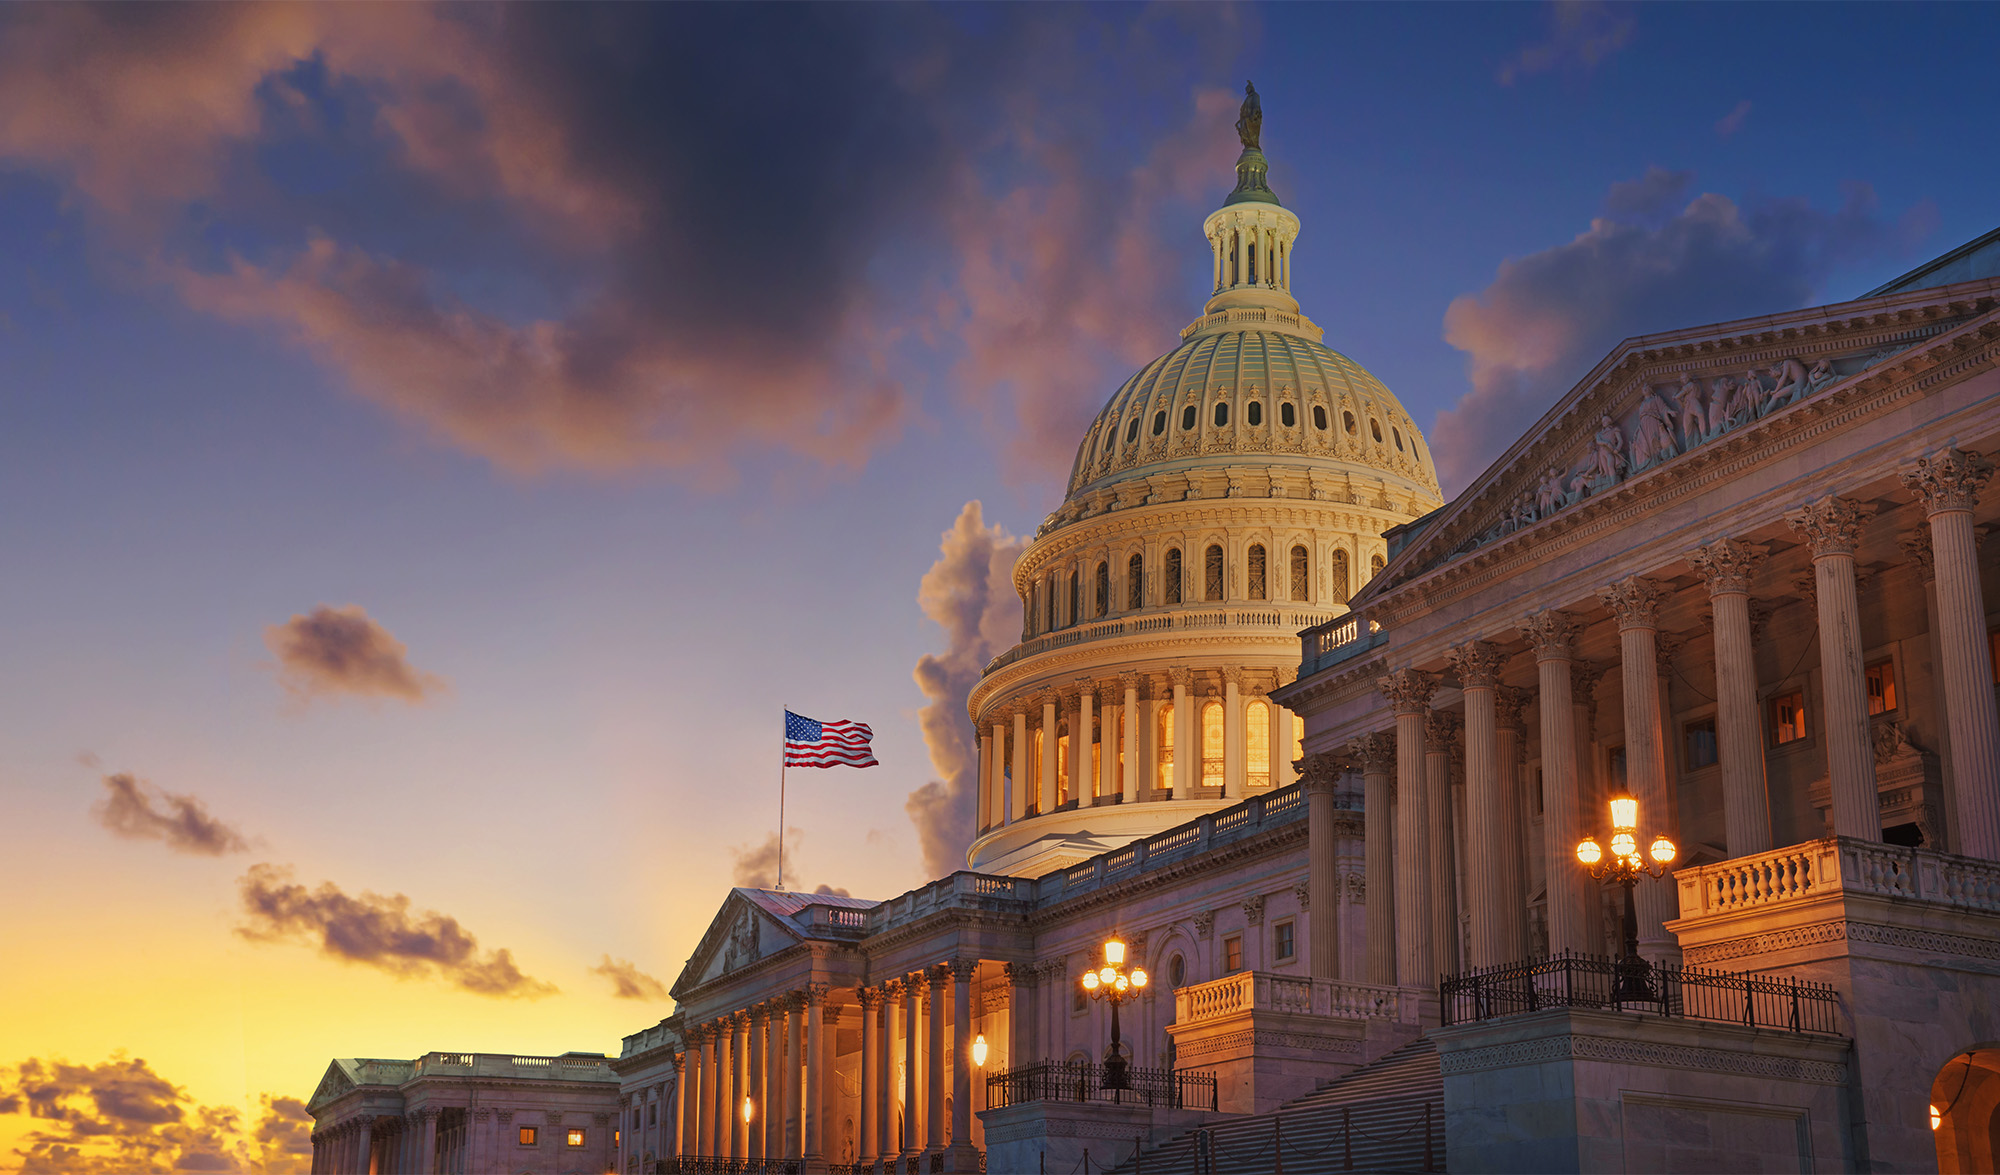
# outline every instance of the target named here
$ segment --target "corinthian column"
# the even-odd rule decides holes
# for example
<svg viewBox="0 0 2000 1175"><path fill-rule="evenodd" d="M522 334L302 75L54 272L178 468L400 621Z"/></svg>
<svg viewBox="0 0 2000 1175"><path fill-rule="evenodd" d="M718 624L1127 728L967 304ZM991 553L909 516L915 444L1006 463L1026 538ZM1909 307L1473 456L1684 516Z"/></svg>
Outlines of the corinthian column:
<svg viewBox="0 0 2000 1175"><path fill-rule="evenodd" d="M1309 974L1316 978L1336 979L1340 977L1337 921L1340 880L1338 872L1335 803L1336 790L1344 767L1330 754L1317 754L1305 758L1302 786L1308 801L1308 928Z"/></svg>
<svg viewBox="0 0 2000 1175"><path fill-rule="evenodd" d="M715 1131L717 1094L717 1075L716 1054L720 1027L714 1023L700 1027L700 1097L698 1127L698 1155L713 1157L718 1154Z"/></svg>
<svg viewBox="0 0 2000 1175"><path fill-rule="evenodd" d="M1072 713L1071 730L1071 763L1070 774L1072 798L1076 800L1079 807L1088 807L1094 803L1093 771L1090 759L1095 707L1094 680L1087 678L1078 678L1076 682L1076 707Z"/></svg>
<svg viewBox="0 0 2000 1175"><path fill-rule="evenodd" d="M1366 734L1355 741L1355 754L1362 764L1364 789L1364 889L1366 905L1366 982L1385 985L1397 983L1396 924L1396 880L1394 836L1394 772L1398 761L1395 736L1387 732Z"/></svg>
<svg viewBox="0 0 2000 1175"><path fill-rule="evenodd" d="M1012 738L1012 770L1011 823L1025 818L1029 809L1030 771L1030 741L1028 737L1026 706L1018 704L1012 708L1013 731Z"/></svg>
<svg viewBox="0 0 2000 1175"><path fill-rule="evenodd" d="M1833 822L1836 834L1874 841L1882 839L1867 702L1854 561L1860 526L1871 509L1828 495L1786 515L1786 520L1812 547L1821 649L1826 751L1830 778Z"/></svg>
<svg viewBox="0 0 2000 1175"><path fill-rule="evenodd" d="M941 1154L944 1148L945 1108L945 1076L944 1011L942 1005L943 988L950 975L949 964L937 964L927 971L928 987L926 1005L928 1037L928 1057L925 1070L927 1143L926 1153Z"/></svg>
<svg viewBox="0 0 2000 1175"><path fill-rule="evenodd" d="M1189 670L1177 666L1168 671L1172 686L1174 743L1174 758L1172 776L1173 800L1189 799L1192 776L1199 763L1200 749L1198 745L1191 745L1190 731L1199 732L1198 724L1191 720L1188 701Z"/></svg>
<svg viewBox="0 0 2000 1175"><path fill-rule="evenodd" d="M1224 794L1226 799L1237 800L1243 798L1247 771L1246 751L1241 693L1241 671L1232 667L1223 669L1224 687Z"/></svg>
<svg viewBox="0 0 2000 1175"><path fill-rule="evenodd" d="M1922 501L1928 515L1936 590L1940 650L1946 717L1954 773L1953 798L1958 853L1987 859L2000 859L2000 714L1996 714L1990 649L1988 644L1972 517L1977 497L1993 473L1993 463L1981 454L1946 448L1920 460L1901 477Z"/></svg>
<svg viewBox="0 0 2000 1175"><path fill-rule="evenodd" d="M867 987L856 987L856 998L860 1008L861 1034L859 1117L856 1162L872 1164L878 1155L879 1120L877 1116L878 1088L882 1082L878 1053L878 1014L882 1001L882 991Z"/></svg>
<svg viewBox="0 0 2000 1175"><path fill-rule="evenodd" d="M785 1087L783 1077L785 1065L785 1005L783 1001L770 1001L765 1004L765 1062L761 1076L763 1104L763 1155L768 1159L777 1160L785 1157Z"/></svg>
<svg viewBox="0 0 2000 1175"><path fill-rule="evenodd" d="M822 1101L827 1066L832 1050L826 1046L823 1027L824 1007L829 985L822 983L808 983L805 992L806 1039L801 1058L805 1064L804 1099L801 1116L802 1126L801 1161L803 1171L823 1171L822 1133L824 1116Z"/></svg>
<svg viewBox="0 0 2000 1175"><path fill-rule="evenodd" d="M786 1137L785 1156L789 1159L800 1159L803 1142L804 1103L801 1090L805 994L793 991L786 999L786 1022L787 1050L784 1067L784 1110Z"/></svg>
<svg viewBox="0 0 2000 1175"><path fill-rule="evenodd" d="M739 1012L730 1017L731 1055L729 1065L731 1095L728 1108L730 1147L730 1157L740 1159L748 1157L748 1124L744 1121L741 1109L747 1091L749 1075L747 1048L750 1032L750 1024L747 1014Z"/></svg>
<svg viewBox="0 0 2000 1175"><path fill-rule="evenodd" d="M950 968L953 984L951 1133L947 1166L951 1171L974 1171L978 1169L978 1153L971 1142L971 1116L973 1063L971 1051L974 1036L972 1029L971 986L979 963L975 958L960 958L952 961Z"/></svg>
<svg viewBox="0 0 2000 1175"><path fill-rule="evenodd" d="M914 1156L920 1152L918 1124L921 1120L921 1106L919 1078L919 1047L921 992L921 980L916 976L906 975L901 981L904 1000L904 1033L905 1061L903 1091L903 1109L904 1127L900 1142L904 1156Z"/></svg>
<svg viewBox="0 0 2000 1175"><path fill-rule="evenodd" d="M1058 784L1059 770L1059 693L1051 688L1042 695L1042 744L1040 762L1039 813L1045 815L1054 812L1059 804Z"/></svg>
<svg viewBox="0 0 2000 1175"><path fill-rule="evenodd" d="M1506 832L1499 767L1498 727L1495 692L1504 657L1488 642L1474 641L1449 650L1447 657L1452 670L1459 676L1464 697L1467 804L1467 898L1470 927L1471 967L1489 967L1510 961L1511 942L1502 911L1512 900L1501 863Z"/></svg>
<svg viewBox="0 0 2000 1175"><path fill-rule="evenodd" d="M1397 788L1395 853L1396 981L1399 985L1428 988L1438 982L1431 926L1431 891L1426 768L1425 716L1437 682L1428 674L1416 669L1403 669L1379 680L1378 688L1396 712Z"/></svg>
<svg viewBox="0 0 2000 1175"><path fill-rule="evenodd" d="M769 1116L769 1105L765 1095L764 1072L769 1062L764 1052L765 1026L769 1011L760 1004L746 1012L747 1042L746 1082L744 1094L754 1105L754 1118L745 1125L745 1158L759 1160L764 1158L764 1122Z"/></svg>
<svg viewBox="0 0 2000 1175"><path fill-rule="evenodd" d="M1520 631L1535 653L1538 675L1537 705L1542 764L1544 859L1548 945L1551 955L1588 950L1582 877L1572 855L1575 844L1582 839L1578 790L1577 737L1571 695L1574 642L1581 628L1572 616L1557 610L1545 610L1522 620Z"/></svg>
<svg viewBox="0 0 2000 1175"><path fill-rule="evenodd" d="M1660 585L1635 575L1599 591L1600 600L1613 612L1619 630L1627 786L1639 803L1641 852L1653 832L1670 828L1673 820L1673 798L1666 779L1657 672L1658 603L1667 593ZM1653 962L1669 961L1678 951L1677 941L1664 929L1663 922L1675 915L1673 888L1667 880L1647 877L1639 881L1636 896L1641 954Z"/></svg>
<svg viewBox="0 0 2000 1175"><path fill-rule="evenodd" d="M1138 691L1140 676L1135 673L1125 673L1119 678L1123 688L1124 714L1122 729L1122 803L1129 804L1138 802L1140 766L1139 732L1146 725L1142 717Z"/></svg>
<svg viewBox="0 0 2000 1175"><path fill-rule="evenodd" d="M1773 847L1748 593L1752 576L1766 556L1760 549L1734 539L1723 539L1688 553L1686 559L1707 584L1711 599L1715 640L1717 741L1728 853L1736 857L1761 853Z"/></svg>
<svg viewBox="0 0 2000 1175"><path fill-rule="evenodd" d="M1455 822L1452 818L1452 757L1461 744L1462 724L1458 715L1447 711L1430 711L1426 716L1426 838L1429 848L1430 926L1435 969L1443 973L1457 972L1460 966L1460 934L1453 846Z"/></svg>
<svg viewBox="0 0 2000 1175"><path fill-rule="evenodd" d="M1499 912L1504 961L1520 961L1530 958L1530 944L1527 924L1527 877L1524 853L1527 842L1527 826L1523 811L1522 783L1520 774L1523 734L1522 710L1529 697L1528 691L1503 685L1495 690L1499 789L1501 815L1496 849L1501 888Z"/></svg>

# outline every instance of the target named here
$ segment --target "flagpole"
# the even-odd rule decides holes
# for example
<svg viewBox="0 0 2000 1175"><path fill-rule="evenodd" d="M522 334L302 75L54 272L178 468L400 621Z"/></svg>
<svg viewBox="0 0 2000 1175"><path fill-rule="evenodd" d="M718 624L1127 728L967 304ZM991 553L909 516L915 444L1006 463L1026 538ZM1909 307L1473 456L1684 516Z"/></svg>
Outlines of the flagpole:
<svg viewBox="0 0 2000 1175"><path fill-rule="evenodd" d="M783 846L785 789L787 758L785 744L785 722L781 722L781 776L780 805L778 829L778 850L777 889L783 891ZM785 711L785 719L789 719L788 706Z"/></svg>

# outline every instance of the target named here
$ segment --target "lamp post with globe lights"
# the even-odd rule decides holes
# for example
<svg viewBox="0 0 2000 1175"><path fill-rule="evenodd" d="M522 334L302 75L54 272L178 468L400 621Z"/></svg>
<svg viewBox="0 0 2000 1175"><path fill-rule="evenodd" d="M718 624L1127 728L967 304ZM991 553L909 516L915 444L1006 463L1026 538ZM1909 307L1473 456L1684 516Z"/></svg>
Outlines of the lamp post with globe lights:
<svg viewBox="0 0 2000 1175"><path fill-rule="evenodd" d="M1104 943L1104 963L1098 970L1085 972L1081 981L1084 990L1092 999L1109 1002L1111 1010L1110 1046L1104 1063L1103 1090L1129 1090L1128 1065L1121 1052L1119 1006L1138 997L1148 982L1147 972L1135 966L1128 974L1124 967L1127 945L1115 935Z"/></svg>
<svg viewBox="0 0 2000 1175"><path fill-rule="evenodd" d="M1649 981L1649 964L1638 955L1634 888L1640 876L1662 877L1677 855L1677 846L1664 834L1657 835L1648 846L1649 864L1640 854L1638 838L1638 801L1622 788L1608 800L1612 830L1609 856L1595 838L1588 836L1576 846L1576 857L1593 878L1623 887L1623 956L1618 960L1613 998L1650 1000L1656 998Z"/></svg>

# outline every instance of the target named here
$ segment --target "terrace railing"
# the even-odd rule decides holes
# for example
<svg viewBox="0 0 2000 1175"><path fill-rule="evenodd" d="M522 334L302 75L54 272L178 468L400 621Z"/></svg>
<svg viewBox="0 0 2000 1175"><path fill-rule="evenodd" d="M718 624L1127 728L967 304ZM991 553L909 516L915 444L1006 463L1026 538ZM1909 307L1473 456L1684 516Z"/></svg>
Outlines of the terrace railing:
<svg viewBox="0 0 2000 1175"><path fill-rule="evenodd" d="M1566 952L1550 958L1469 971L1443 977L1439 986L1443 1025L1474 1023L1563 1007L1637 1012L1809 1034L1840 1034L1839 994L1829 985L1787 978L1741 974L1675 965L1648 964L1636 972L1621 960Z"/></svg>
<svg viewBox="0 0 2000 1175"><path fill-rule="evenodd" d="M988 1108L999 1108L1041 1101L1090 1102L1182 1109L1215 1110L1218 1104L1217 1080L1212 1073L1132 1067L1125 1069L1126 1088L1104 1089L1104 1066L1092 1062L1042 1062L992 1074L987 1079Z"/></svg>

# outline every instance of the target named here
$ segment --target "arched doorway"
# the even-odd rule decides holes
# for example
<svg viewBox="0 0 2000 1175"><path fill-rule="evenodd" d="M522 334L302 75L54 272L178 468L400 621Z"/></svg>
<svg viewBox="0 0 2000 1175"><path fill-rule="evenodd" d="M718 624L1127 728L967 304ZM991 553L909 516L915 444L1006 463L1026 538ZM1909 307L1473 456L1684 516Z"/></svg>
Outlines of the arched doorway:
<svg viewBox="0 0 2000 1175"><path fill-rule="evenodd" d="M1963 1051L1947 1061L1933 1081L1929 1111L1935 1138L1940 1173L1946 1174L2000 1171L2000 1044L1987 1044Z"/></svg>

